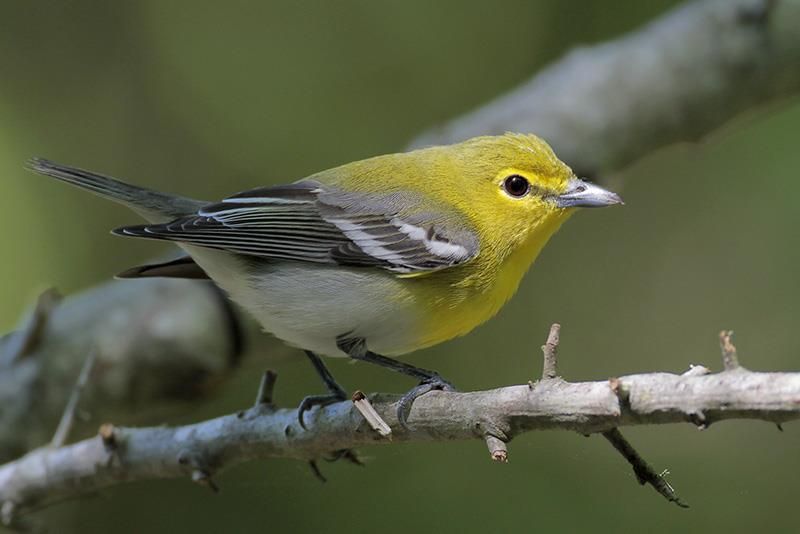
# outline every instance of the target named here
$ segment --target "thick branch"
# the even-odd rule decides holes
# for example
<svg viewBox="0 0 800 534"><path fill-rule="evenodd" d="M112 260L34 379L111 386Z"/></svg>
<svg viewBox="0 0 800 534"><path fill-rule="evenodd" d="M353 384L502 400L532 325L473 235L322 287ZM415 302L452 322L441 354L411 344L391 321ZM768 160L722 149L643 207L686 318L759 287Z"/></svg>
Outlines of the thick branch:
<svg viewBox="0 0 800 534"><path fill-rule="evenodd" d="M778 423L800 418L800 373L758 373L740 369L714 374L675 374L661 373L630 375L609 381L570 383L559 380L543 380L537 383L469 393L432 392L416 400L409 419L409 431L397 423L395 407L396 396L374 396L370 401L379 415L393 426L391 442L374 432L349 400L308 413L309 430L300 429L295 409L275 409L263 403L239 413L196 424L172 428L159 427L135 429L104 426L100 436L57 449L40 448L0 468L0 502L11 503L18 513L78 494L129 481L186 476L209 481L212 474L242 461L272 457L312 459L334 451L370 444L471 439L484 439L484 429L490 427L501 431L507 439L531 430L558 429L571 430L586 434L608 431L619 426L692 422L692 414L702 413L707 423L730 419L759 419Z"/></svg>
<svg viewBox="0 0 800 534"><path fill-rule="evenodd" d="M576 49L535 75L532 79L482 107L417 137L413 146L450 143L475 136L515 131L536 133L551 143L557 154L580 174L590 176L618 169L660 147L676 142L698 140L747 109L799 92L800 86L800 1L794 0L712 0L688 3L629 35L600 45Z"/></svg>

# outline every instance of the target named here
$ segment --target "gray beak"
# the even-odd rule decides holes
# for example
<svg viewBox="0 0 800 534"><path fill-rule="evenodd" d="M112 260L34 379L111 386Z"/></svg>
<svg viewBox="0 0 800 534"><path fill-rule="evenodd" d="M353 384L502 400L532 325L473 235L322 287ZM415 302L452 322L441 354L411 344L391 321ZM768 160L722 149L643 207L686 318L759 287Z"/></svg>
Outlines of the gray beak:
<svg viewBox="0 0 800 534"><path fill-rule="evenodd" d="M623 204L622 200L617 194L600 187L594 184L575 178L571 178L568 184L568 190L562 194L554 197L557 206L561 208L576 207L603 207L618 204Z"/></svg>

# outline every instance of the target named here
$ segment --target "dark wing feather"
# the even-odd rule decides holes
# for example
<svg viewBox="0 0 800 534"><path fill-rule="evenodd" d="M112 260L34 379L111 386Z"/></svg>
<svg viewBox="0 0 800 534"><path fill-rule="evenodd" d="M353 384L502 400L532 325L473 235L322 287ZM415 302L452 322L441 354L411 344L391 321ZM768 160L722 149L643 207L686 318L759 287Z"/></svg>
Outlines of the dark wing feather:
<svg viewBox="0 0 800 534"><path fill-rule="evenodd" d="M149 264L133 267L118 274L115 278L122 279L128 279L154 277L194 279L209 279L204 270L196 264L192 258L188 256L182 256L174 260L158 263Z"/></svg>
<svg viewBox="0 0 800 534"><path fill-rule="evenodd" d="M406 273L436 270L465 262L477 254L477 239L473 233L464 229L445 229L439 224L420 216L404 219L399 210L384 199L377 203L374 198L356 198L351 194L344 195L311 180L284 186L254 189L227 198L221 202L203 207L196 214L179 218L168 223L128 227L114 231L123 235L178 241L205 247L215 248L250 256L324 264L378 267L397 272Z"/></svg>

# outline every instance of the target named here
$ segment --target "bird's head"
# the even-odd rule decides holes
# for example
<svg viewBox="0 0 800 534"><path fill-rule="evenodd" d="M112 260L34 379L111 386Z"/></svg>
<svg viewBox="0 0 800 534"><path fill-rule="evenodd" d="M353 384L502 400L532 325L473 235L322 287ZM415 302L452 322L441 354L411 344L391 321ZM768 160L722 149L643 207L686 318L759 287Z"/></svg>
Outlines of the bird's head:
<svg viewBox="0 0 800 534"><path fill-rule="evenodd" d="M520 134L506 134L501 136L479 137L453 146L452 161L460 170L464 198L461 206L475 223L478 231L484 235L483 244L489 243L502 249L495 251L504 258L518 249L527 250L530 262L549 238L576 208L609 206L623 203L617 194L576 177L570 168L558 159L547 143L534 135Z"/></svg>

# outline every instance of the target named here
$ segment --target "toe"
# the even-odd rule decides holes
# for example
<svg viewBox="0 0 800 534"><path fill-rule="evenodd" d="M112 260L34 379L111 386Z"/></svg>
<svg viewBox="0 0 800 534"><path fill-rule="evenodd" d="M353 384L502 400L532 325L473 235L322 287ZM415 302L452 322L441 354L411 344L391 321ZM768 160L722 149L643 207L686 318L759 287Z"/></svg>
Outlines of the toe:
<svg viewBox="0 0 800 534"><path fill-rule="evenodd" d="M315 406L326 406L344 400L341 395L335 394L330 394L326 395L318 395L306 396L301 402L298 408L298 420L300 425L303 429L307 429L304 419L304 414Z"/></svg>
<svg viewBox="0 0 800 534"><path fill-rule="evenodd" d="M407 420L411 410L412 406L416 399L425 394L435 390L451 391L455 391L454 386L440 377L436 376L419 384L410 390L404 395L400 399L397 404L397 417L400 424L404 429L408 429Z"/></svg>

